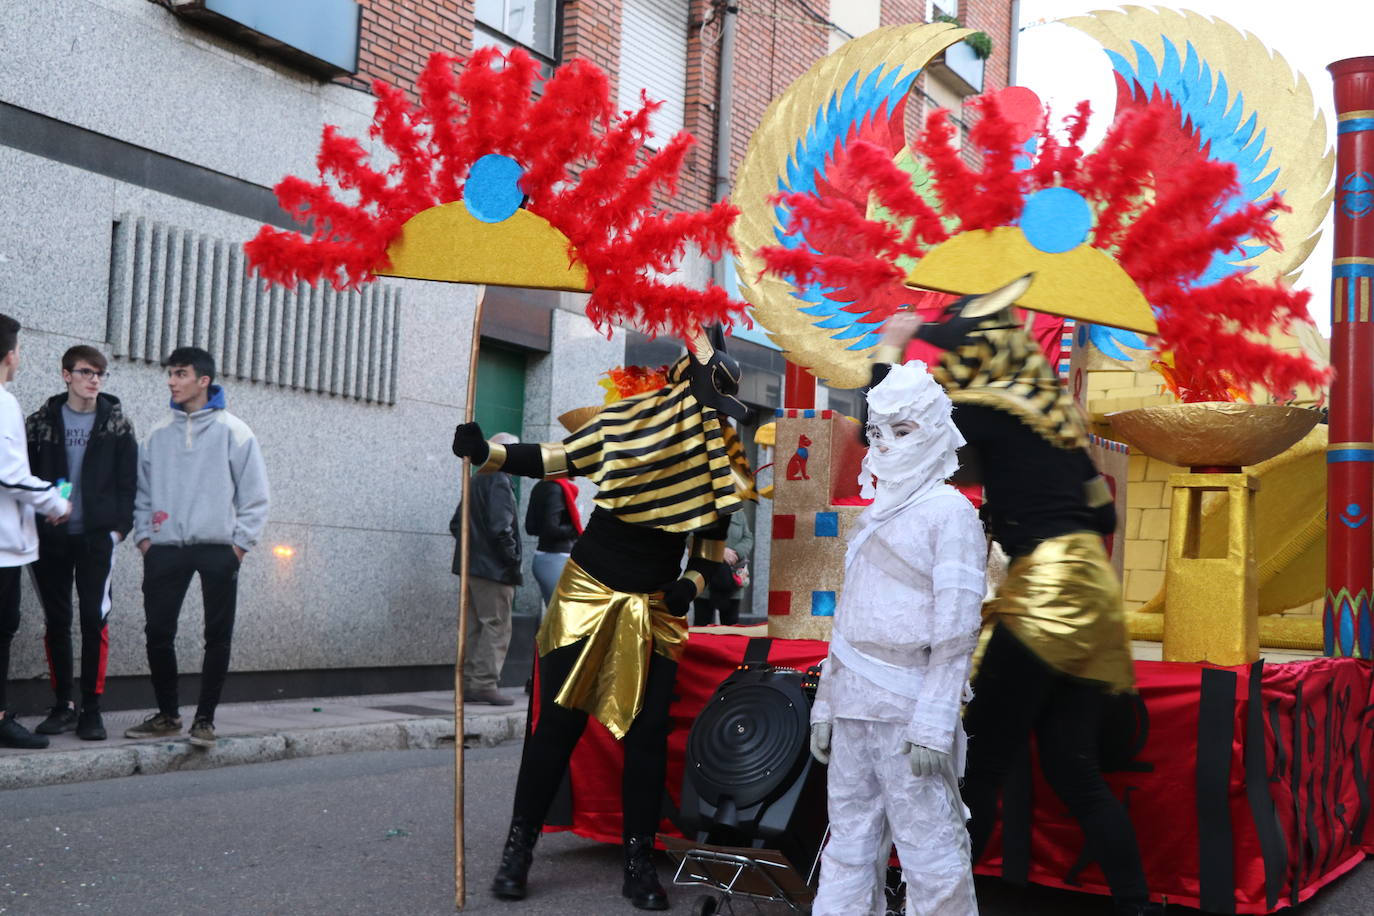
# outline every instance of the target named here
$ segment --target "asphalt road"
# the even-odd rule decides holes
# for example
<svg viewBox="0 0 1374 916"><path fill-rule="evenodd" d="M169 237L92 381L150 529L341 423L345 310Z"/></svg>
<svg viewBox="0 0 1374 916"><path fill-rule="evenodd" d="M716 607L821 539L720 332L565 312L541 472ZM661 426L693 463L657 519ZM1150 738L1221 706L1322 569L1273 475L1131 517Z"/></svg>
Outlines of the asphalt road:
<svg viewBox="0 0 1374 916"><path fill-rule="evenodd" d="M0 914L259 914L452 914L451 751L436 750L355 754L0 792ZM625 914L636 912L619 897L619 850L564 834L541 839L528 900L514 905L494 900L485 892L504 834L520 744L468 751L468 912L480 914ZM992 915L1104 916L1112 911L1106 899L1033 888L1023 889L979 879L980 911ZM1363 866L1295 912L1304 916L1368 915L1374 895L1374 865ZM674 911L688 913L693 891L676 889Z"/></svg>

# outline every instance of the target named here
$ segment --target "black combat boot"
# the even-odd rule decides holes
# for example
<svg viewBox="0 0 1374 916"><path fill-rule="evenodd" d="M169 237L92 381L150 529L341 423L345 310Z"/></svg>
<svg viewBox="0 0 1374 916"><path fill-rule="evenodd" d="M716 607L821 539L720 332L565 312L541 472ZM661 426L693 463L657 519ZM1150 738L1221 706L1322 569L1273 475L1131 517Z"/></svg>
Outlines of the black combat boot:
<svg viewBox="0 0 1374 916"><path fill-rule="evenodd" d="M622 894L629 899L636 908L647 910L666 910L669 906L667 895L659 880L652 858L654 835L628 836L624 842L625 861Z"/></svg>
<svg viewBox="0 0 1374 916"><path fill-rule="evenodd" d="M520 900L526 898L528 874L532 861L534 847L542 830L542 825L531 822L516 815L512 818L509 833L491 889L495 897L506 900Z"/></svg>

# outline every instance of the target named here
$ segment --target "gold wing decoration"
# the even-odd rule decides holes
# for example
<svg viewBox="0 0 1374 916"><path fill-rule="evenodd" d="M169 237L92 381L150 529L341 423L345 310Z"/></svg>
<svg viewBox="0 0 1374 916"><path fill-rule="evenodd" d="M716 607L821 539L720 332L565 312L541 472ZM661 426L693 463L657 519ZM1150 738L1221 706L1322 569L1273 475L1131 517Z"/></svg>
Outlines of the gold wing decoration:
<svg viewBox="0 0 1374 916"><path fill-rule="evenodd" d="M1282 251L1259 245L1247 246L1247 256L1236 263L1253 268L1256 280L1297 279L1299 267L1313 250L1332 201L1332 177L1335 161L1325 117L1315 103L1308 81L1259 39L1226 23L1191 12L1128 6L1121 11L1099 11L1062 21L1097 40L1111 59L1118 83L1118 109L1156 94L1167 95L1181 116L1181 127L1196 132L1199 141L1210 145L1210 156L1236 163L1246 198L1253 201L1279 191L1291 212L1279 214L1275 224L1286 248Z"/></svg>
<svg viewBox="0 0 1374 916"><path fill-rule="evenodd" d="M731 198L743 210L734 227L734 238L741 252L737 267L742 293L754 308L753 314L791 362L805 367L834 387L857 388L869 382L867 353L876 345L881 324L846 300L842 291L802 290L778 276L764 276L760 247L788 243L786 211L768 200L780 191L804 191L823 186L832 194L841 177L833 173L837 154L857 137L885 144L895 158L903 152L905 104L918 74L940 53L973 32L947 23L886 26L850 41L814 65L769 106L751 140Z"/></svg>

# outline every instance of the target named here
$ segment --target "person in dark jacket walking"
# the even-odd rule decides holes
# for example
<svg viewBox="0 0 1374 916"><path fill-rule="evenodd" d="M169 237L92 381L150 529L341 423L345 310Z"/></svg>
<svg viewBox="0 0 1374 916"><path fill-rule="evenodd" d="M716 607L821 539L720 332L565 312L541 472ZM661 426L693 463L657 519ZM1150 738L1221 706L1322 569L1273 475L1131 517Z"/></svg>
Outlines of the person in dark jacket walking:
<svg viewBox="0 0 1374 916"><path fill-rule="evenodd" d="M65 351L61 363L66 392L54 396L26 419L26 430L31 471L46 480L70 480L72 512L66 523L39 525L39 557L31 569L45 616L45 640L55 702L48 717L36 728L40 734L59 734L74 729L82 740L104 740L106 736L98 705L105 679L114 549L131 531L137 480L137 444L132 423L124 416L119 399L100 390L108 373L106 357L94 347L79 344ZM73 698L72 592L75 585L81 633L81 702L79 716Z"/></svg>
<svg viewBox="0 0 1374 916"><path fill-rule="evenodd" d="M469 529L473 533L469 553L469 610L466 633L466 655L464 667L464 694L466 701L501 706L512 705L514 701L498 691L498 680L511 638L511 616L515 587L521 584L521 546L517 524L517 504L509 474L499 472L472 476L469 487ZM450 521L450 530L457 541L453 563L454 575L460 574L461 533L461 504ZM507 433L499 433L491 439L498 444L514 444L520 440Z"/></svg>
<svg viewBox="0 0 1374 916"><path fill-rule="evenodd" d="M580 514L576 504L577 485L568 479L540 480L533 488L525 520L525 530L527 534L538 538L532 569L545 605L551 600L556 584L571 553L573 544L582 531Z"/></svg>

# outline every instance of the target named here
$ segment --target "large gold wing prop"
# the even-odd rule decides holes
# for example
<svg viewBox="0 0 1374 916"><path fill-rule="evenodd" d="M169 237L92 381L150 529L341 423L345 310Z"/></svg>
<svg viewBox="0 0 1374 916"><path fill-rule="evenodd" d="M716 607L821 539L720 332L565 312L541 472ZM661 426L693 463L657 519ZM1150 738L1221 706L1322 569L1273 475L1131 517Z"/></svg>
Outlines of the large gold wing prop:
<svg viewBox="0 0 1374 916"><path fill-rule="evenodd" d="M1167 95L1180 115L1180 129L1195 131L1198 141L1210 145L1210 157L1235 163L1246 200L1258 200L1278 191L1291 211L1279 215L1275 225L1286 247L1281 251L1262 245L1247 246L1247 256L1236 263L1253 269L1256 280L1296 279L1298 268L1313 250L1332 200L1331 180L1335 162L1325 118L1316 105L1308 81L1254 35L1196 13L1129 6L1120 11L1100 11L1062 21L1099 41L1111 60L1120 90L1126 89L1138 99L1153 94ZM1118 106L1129 104L1123 92Z"/></svg>
<svg viewBox="0 0 1374 916"><path fill-rule="evenodd" d="M826 183L837 152L857 136L885 144L896 157L902 150L904 105L920 72L941 52L970 34L970 30L939 23L883 27L848 42L813 66L770 105L752 137L731 198L742 210L733 234L741 253L737 266L742 293L754 308L753 314L789 359L835 387L852 388L869 383L866 354L876 345L880 326L862 312L851 311L842 293L817 289L804 290L777 276L762 276L763 263L756 253L763 246L801 242L786 235L787 211L768 202L778 191L811 191Z"/></svg>

